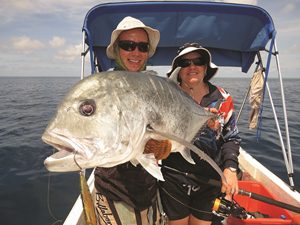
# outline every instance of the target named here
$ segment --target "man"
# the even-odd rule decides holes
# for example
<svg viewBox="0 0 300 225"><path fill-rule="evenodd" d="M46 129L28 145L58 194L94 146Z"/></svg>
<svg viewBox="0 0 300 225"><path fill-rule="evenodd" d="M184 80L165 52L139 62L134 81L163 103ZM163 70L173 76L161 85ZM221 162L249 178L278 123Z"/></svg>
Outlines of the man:
<svg viewBox="0 0 300 225"><path fill-rule="evenodd" d="M154 225L157 219L157 180L151 175L140 165L135 166L129 162L110 168L96 168L95 173L95 182L96 192L95 199L96 212L98 224L109 224L126 225L130 224L145 225ZM106 50L108 58L115 60L115 70L124 70L134 72L145 71L148 58L154 54L160 38L160 34L158 30L152 28L147 26L139 20L132 17L125 17L118 25L116 29L112 32L111 41Z"/></svg>

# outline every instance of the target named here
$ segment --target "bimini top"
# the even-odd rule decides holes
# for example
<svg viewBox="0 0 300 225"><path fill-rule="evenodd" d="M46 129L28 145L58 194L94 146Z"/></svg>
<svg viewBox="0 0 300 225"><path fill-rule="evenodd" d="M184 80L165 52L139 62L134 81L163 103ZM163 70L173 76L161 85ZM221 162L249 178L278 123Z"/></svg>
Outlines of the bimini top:
<svg viewBox="0 0 300 225"><path fill-rule="evenodd" d="M176 53L178 47L187 42L197 42L211 51L214 62L219 66L226 66L241 67L243 72L247 72L254 60L256 52L264 50L269 40L274 38L276 33L272 19L268 13L263 9L259 7L250 5L210 2L180 1L148 1L146 2L131 2L109 3L100 4L89 10L84 20L83 29L86 33L86 43L90 49L92 72L96 71L95 70L96 63L100 71L106 70L113 67L113 62L106 57L105 49L110 42L110 37L112 32L120 21L126 16L131 16L139 19L147 25L157 29L161 32L161 38L156 53L149 61L149 65L164 65L171 66L172 60Z"/></svg>

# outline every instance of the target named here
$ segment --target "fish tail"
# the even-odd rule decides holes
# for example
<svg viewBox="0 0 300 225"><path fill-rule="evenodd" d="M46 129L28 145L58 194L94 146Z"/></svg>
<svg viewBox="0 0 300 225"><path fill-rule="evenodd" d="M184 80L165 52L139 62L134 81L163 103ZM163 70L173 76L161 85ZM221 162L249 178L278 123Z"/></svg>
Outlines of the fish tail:
<svg viewBox="0 0 300 225"><path fill-rule="evenodd" d="M85 178L84 173L83 171L80 171L80 185L81 195L83 207L84 215L85 215L86 225L95 225L97 224L96 219L95 211L93 202L91 194L88 187L87 182Z"/></svg>

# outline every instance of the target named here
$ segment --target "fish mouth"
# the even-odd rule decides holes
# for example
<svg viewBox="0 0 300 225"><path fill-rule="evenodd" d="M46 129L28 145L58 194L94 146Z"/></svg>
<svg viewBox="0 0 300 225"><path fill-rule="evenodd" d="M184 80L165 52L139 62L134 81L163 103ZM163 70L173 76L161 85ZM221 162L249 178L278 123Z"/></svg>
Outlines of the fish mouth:
<svg viewBox="0 0 300 225"><path fill-rule="evenodd" d="M55 148L58 151L53 154L45 159L44 164L48 171L53 172L61 172L78 171L82 169L77 162L78 159L84 157L82 153L78 148L71 139L66 135L61 134L53 131L49 132L46 131L43 135L42 138L43 141L48 144Z"/></svg>
<svg viewBox="0 0 300 225"><path fill-rule="evenodd" d="M67 147L53 142L48 141L44 141L48 144L52 146L59 151L56 152L52 155L51 156L52 158L57 159L63 158L72 154L76 154L76 152L74 148Z"/></svg>
<svg viewBox="0 0 300 225"><path fill-rule="evenodd" d="M42 137L42 140L47 144L53 147L59 151L55 153L52 156L56 155L55 159L56 158L60 158L56 156L62 155L60 156L63 157L70 154L74 154L76 152L75 148L71 145L67 146L66 144L69 142L66 142L62 141L67 139L68 138L64 135L52 132L45 132Z"/></svg>

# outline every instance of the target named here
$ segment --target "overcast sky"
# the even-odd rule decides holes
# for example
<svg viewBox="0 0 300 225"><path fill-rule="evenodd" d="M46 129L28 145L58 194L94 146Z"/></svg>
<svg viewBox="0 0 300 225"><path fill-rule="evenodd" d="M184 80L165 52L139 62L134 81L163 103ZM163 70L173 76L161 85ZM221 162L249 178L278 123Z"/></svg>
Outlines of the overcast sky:
<svg viewBox="0 0 300 225"><path fill-rule="evenodd" d="M12 0L9 1L0 0L1 5L0 12L0 27L1 31L0 40L0 76L80 76L80 71L81 63L80 59L81 41L82 37L81 30L84 18L90 8L102 2L98 0ZM284 77L297 77L300 70L300 59L299 55L300 47L300 0L248 0L244 1L235 1L235 2L252 4L257 5L267 10L272 17L277 31L277 43L281 65L282 73Z"/></svg>

